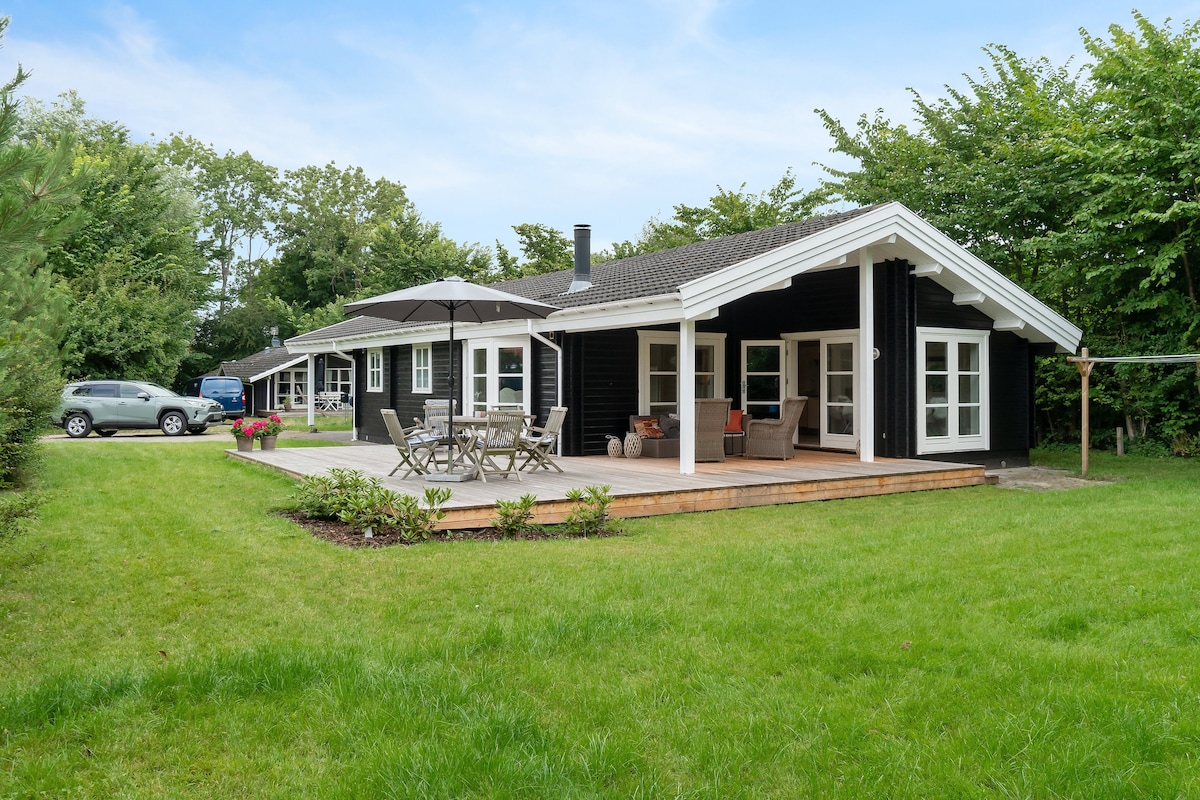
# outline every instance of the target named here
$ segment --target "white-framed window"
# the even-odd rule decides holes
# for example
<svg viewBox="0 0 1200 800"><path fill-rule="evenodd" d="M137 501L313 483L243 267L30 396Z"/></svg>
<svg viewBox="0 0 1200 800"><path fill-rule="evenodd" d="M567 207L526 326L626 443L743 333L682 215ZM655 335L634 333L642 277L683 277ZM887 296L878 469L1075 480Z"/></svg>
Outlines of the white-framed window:
<svg viewBox="0 0 1200 800"><path fill-rule="evenodd" d="M679 334L666 331L638 331L639 341L639 414L666 414L678 412L679 390ZM695 351L695 395L697 399L724 396L724 346L725 334L697 333Z"/></svg>
<svg viewBox="0 0 1200 800"><path fill-rule="evenodd" d="M367 392L383 392L383 353L381 347L367 350Z"/></svg>
<svg viewBox="0 0 1200 800"><path fill-rule="evenodd" d="M348 396L352 393L351 372L350 367L327 367L325 371L325 391L342 393Z"/></svg>
<svg viewBox="0 0 1200 800"><path fill-rule="evenodd" d="M294 407L303 407L307 405L308 387L308 374L307 369L292 369L290 370L282 370L277 374L275 383L276 395L276 407L282 407L286 404L290 404Z"/></svg>
<svg viewBox="0 0 1200 800"><path fill-rule="evenodd" d="M467 396L467 413L476 414L491 409L518 410L530 413L530 394L526 390L531 384L531 357L530 336L516 336L491 339L472 339L467 344L465 387Z"/></svg>
<svg viewBox="0 0 1200 800"><path fill-rule="evenodd" d="M432 369L431 344L425 343L412 345L412 393L427 394L432 393Z"/></svg>
<svg viewBox="0 0 1200 800"><path fill-rule="evenodd" d="M989 335L987 331L928 328L917 328L917 454L985 450L989 448L989 396L988 351Z"/></svg>

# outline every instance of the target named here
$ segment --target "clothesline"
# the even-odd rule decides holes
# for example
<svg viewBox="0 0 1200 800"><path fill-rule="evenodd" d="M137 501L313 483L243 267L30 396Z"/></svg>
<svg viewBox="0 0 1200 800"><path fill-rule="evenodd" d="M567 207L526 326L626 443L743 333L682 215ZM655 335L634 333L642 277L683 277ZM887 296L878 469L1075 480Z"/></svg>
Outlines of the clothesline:
<svg viewBox="0 0 1200 800"><path fill-rule="evenodd" d="M1171 364L1200 362L1200 354L1190 354L1143 356L1101 357L1088 357L1086 353L1081 357L1070 356L1067 360L1074 363L1137 363L1148 364L1152 363L1163 364Z"/></svg>
<svg viewBox="0 0 1200 800"><path fill-rule="evenodd" d="M1081 474L1086 478L1089 465L1089 434L1090 430L1089 411L1089 379L1095 363L1170 364L1195 363L1200 373L1200 354L1182 354L1149 356L1091 357L1087 347L1081 349L1081 356L1068 356L1067 361L1075 363L1081 376Z"/></svg>

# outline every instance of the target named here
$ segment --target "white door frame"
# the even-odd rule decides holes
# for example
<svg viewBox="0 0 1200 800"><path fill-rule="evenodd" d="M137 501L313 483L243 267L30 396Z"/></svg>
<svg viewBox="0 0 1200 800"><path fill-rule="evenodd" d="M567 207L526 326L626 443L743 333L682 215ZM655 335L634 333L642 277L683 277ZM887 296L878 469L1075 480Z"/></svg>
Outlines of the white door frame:
<svg viewBox="0 0 1200 800"><path fill-rule="evenodd" d="M787 341L782 337L778 339L749 339L740 341L740 394L741 408L747 413L753 413L748 403L762 404L763 401L748 401L747 348L758 346L771 346L778 347L780 356L779 367L779 396L777 401L782 411L782 402L789 394L789 387L791 383L791 376L795 374L795 370L790 367L791 363L794 359L794 355Z"/></svg>
<svg viewBox="0 0 1200 800"><path fill-rule="evenodd" d="M820 393L818 398L809 398L810 403L816 403L818 407L818 429L820 438L819 445L822 449L856 451L860 443L862 412L862 395L858 368L861 354L859 330L855 329L820 331L783 334L783 338L789 342L817 342L820 350ZM829 430L829 409L831 404L835 407L841 404L829 397L828 344L853 344L853 370L837 374L852 375L852 434L835 433ZM790 374L798 375L797 348L789 345L789 356L788 369Z"/></svg>

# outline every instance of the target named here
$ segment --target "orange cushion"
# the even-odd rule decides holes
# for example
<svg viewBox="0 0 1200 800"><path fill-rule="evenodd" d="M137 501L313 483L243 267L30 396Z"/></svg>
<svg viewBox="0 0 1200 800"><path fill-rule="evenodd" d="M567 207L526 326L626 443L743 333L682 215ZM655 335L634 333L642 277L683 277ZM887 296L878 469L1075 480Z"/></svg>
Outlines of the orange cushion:
<svg viewBox="0 0 1200 800"><path fill-rule="evenodd" d="M729 419L724 431L731 433L738 433L742 431L742 419L743 411L739 409L734 409L729 411Z"/></svg>
<svg viewBox="0 0 1200 800"><path fill-rule="evenodd" d="M665 437L665 434L659 425L656 417L644 420L635 420L635 432L640 436L653 439L660 439Z"/></svg>

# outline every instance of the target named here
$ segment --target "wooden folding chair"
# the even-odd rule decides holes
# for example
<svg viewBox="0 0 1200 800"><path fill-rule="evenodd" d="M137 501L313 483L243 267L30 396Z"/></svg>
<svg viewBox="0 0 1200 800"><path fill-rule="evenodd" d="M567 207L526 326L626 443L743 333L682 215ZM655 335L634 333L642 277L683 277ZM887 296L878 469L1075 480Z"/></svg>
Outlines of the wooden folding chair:
<svg viewBox="0 0 1200 800"><path fill-rule="evenodd" d="M407 468L401 478L406 478L414 472L419 475L428 474L430 470L429 465L440 442L439 438L420 426L404 428L399 424L395 411L391 409L382 409L381 413L385 421L389 434L402 459L389 474L389 478L403 467Z"/></svg>
<svg viewBox="0 0 1200 800"><path fill-rule="evenodd" d="M519 444L520 451L525 457L519 469L523 470L528 468L531 472L539 468L554 469L562 473L562 468L550 458L557 445L567 410L567 407L551 407L544 427L529 426L523 431Z"/></svg>
<svg viewBox="0 0 1200 800"><path fill-rule="evenodd" d="M474 438L474 445L468 457L476 464L478 477L486 483L488 473L507 477L514 474L520 482L521 476L516 464L516 459L520 449L519 442L525 419L523 412L499 411L488 412L486 428ZM501 463L505 458L507 462L502 467Z"/></svg>

